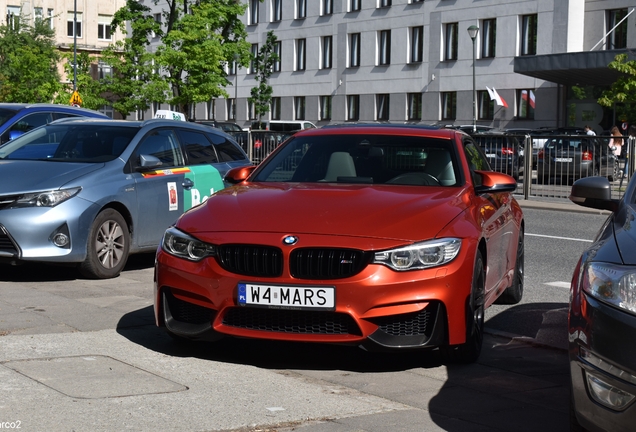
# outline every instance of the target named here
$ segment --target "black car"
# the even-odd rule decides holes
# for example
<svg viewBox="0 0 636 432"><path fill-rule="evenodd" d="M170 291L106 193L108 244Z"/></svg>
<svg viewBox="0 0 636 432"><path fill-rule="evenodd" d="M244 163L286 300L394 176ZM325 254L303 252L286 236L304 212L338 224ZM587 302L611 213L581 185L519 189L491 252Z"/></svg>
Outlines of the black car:
<svg viewBox="0 0 636 432"><path fill-rule="evenodd" d="M489 162L492 169L509 175L518 180L520 172L523 170L523 143L517 135L499 131L489 131L481 133L470 134L483 150Z"/></svg>
<svg viewBox="0 0 636 432"><path fill-rule="evenodd" d="M223 130L225 132L243 132L242 128L238 124L231 122L220 122L213 119L207 120L196 120L195 123L211 126L215 128Z"/></svg>
<svg viewBox="0 0 636 432"><path fill-rule="evenodd" d="M601 210L609 210L611 214L600 230L594 242L582 255L575 269L571 286L568 329L572 397L571 402L571 431L633 431L636 423L636 309L636 182L632 179L621 201L612 199L610 183L605 177L588 177L577 181L572 186L570 199L576 204Z"/></svg>

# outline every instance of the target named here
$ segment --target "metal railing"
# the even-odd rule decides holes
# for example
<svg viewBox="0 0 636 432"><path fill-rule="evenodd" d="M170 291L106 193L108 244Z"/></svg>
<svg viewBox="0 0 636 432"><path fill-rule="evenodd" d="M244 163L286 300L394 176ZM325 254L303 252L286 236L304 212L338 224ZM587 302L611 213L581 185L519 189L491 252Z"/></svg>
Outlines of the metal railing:
<svg viewBox="0 0 636 432"><path fill-rule="evenodd" d="M517 192L525 199L532 197L541 197L553 199L568 199L572 183L577 179L593 175L601 175L609 178L613 197L621 198L634 171L634 163L627 163L628 159L614 156L613 151L608 146L610 136L568 135L523 135L482 133L472 136L485 153L493 170L503 172L516 178L519 185ZM254 164L258 164L293 133L266 131L229 132L244 150ZM623 144L627 149L622 154L635 155L636 139L624 137Z"/></svg>

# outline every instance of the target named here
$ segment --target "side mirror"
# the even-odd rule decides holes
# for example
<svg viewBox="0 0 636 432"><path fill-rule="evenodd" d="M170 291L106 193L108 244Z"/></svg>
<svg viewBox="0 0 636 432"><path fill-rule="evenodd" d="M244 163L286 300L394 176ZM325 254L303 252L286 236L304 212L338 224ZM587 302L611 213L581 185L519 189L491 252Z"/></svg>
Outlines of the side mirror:
<svg viewBox="0 0 636 432"><path fill-rule="evenodd" d="M237 184L242 182L246 180L251 174L256 167L257 166L245 166L243 167L237 167L230 170L225 174L224 180L228 183L233 184Z"/></svg>
<svg viewBox="0 0 636 432"><path fill-rule="evenodd" d="M611 198L611 188L609 180L604 177L593 176L595 177L585 177L574 182L569 199L574 203L581 206L602 210L608 210L614 212L618 209L619 201Z"/></svg>
<svg viewBox="0 0 636 432"><path fill-rule="evenodd" d="M491 171L475 171L475 174L480 176L482 180L480 185L475 186L475 192L478 194L504 192L514 192L517 187L517 182L513 177L503 173Z"/></svg>
<svg viewBox="0 0 636 432"><path fill-rule="evenodd" d="M139 157L139 165L135 170L139 172L148 171L159 167L163 165L162 164L161 160L154 156L142 154Z"/></svg>
<svg viewBox="0 0 636 432"><path fill-rule="evenodd" d="M20 136L25 133L22 131L17 130L13 130L9 132L9 140L12 140Z"/></svg>

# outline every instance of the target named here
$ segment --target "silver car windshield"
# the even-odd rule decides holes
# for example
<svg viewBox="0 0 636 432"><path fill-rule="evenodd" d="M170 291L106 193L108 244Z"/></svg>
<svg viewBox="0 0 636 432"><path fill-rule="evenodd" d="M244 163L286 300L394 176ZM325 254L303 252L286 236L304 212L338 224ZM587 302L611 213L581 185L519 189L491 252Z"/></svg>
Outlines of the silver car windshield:
<svg viewBox="0 0 636 432"><path fill-rule="evenodd" d="M72 162L107 162L115 159L123 152L137 132L137 128L107 125L75 124L52 124L38 128L11 141L0 147L0 159L25 160L38 160Z"/></svg>

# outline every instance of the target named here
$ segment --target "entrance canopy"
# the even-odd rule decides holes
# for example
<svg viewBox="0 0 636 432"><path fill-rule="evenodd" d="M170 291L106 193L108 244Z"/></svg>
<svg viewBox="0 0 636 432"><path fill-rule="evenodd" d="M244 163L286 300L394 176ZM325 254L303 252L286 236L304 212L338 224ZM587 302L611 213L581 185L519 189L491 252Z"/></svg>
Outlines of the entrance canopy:
<svg viewBox="0 0 636 432"><path fill-rule="evenodd" d="M628 54L628 60L636 60L636 56L625 49L610 50L552 54L531 56L520 56L514 58L514 72L551 82L568 86L577 85L609 86L622 74L607 67L609 63L613 61L616 55L624 53Z"/></svg>

